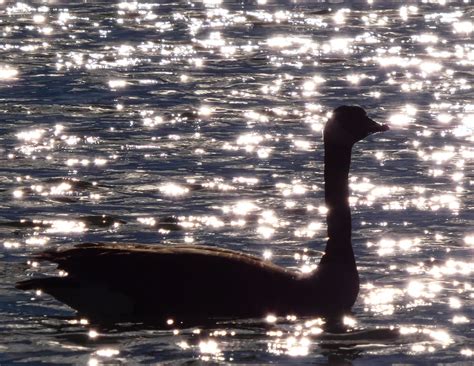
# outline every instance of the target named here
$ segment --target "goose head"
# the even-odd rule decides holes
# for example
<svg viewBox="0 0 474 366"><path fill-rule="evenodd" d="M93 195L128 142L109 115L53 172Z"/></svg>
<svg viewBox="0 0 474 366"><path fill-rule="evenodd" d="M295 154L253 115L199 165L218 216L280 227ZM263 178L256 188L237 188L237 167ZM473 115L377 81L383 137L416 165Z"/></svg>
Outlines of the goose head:
<svg viewBox="0 0 474 366"><path fill-rule="evenodd" d="M331 117L325 125L323 136L326 141L339 145L351 146L357 142L374 133L390 130L388 126L383 124L378 123L368 117L366 111L362 108L358 106L340 106L335 109Z"/></svg>

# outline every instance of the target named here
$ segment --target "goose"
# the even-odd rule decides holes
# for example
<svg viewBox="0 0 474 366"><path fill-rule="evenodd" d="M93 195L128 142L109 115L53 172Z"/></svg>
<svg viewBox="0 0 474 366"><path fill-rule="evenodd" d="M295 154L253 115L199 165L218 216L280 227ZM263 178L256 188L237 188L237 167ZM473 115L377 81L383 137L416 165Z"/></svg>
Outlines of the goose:
<svg viewBox="0 0 474 366"><path fill-rule="evenodd" d="M281 267L255 256L236 251L207 246L184 245L168 246L161 245L84 243L65 250L45 251L37 255L36 259L56 263L66 276L28 279L17 283L16 288L24 290L41 290L76 310L78 314L96 322L165 322L171 319L207 319L252 318L264 317L268 314L310 316L338 316L349 312L356 300L359 290L359 277L351 241L351 219L348 180L352 148L355 143L374 133L389 130L388 126L377 123L368 117L364 109L358 106L340 106L334 110L323 129L324 149L324 181L328 239L325 251L316 270L309 274L305 274Z"/></svg>

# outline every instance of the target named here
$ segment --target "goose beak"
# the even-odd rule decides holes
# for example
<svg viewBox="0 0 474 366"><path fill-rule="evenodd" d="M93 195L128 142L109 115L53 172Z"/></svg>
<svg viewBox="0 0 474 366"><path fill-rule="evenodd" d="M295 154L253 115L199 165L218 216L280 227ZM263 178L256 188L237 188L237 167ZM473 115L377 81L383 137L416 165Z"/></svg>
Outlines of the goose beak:
<svg viewBox="0 0 474 366"><path fill-rule="evenodd" d="M388 131L390 129L388 125L378 123L373 120L369 118L367 118L368 120L368 133L371 134L375 133L380 132Z"/></svg>

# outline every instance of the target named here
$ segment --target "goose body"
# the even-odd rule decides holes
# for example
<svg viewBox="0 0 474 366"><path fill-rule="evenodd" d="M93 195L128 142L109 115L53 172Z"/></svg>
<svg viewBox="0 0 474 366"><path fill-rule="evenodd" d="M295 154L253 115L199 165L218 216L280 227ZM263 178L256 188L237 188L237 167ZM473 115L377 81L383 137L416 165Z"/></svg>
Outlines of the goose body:
<svg viewBox="0 0 474 366"><path fill-rule="evenodd" d="M160 322L169 319L201 319L259 317L269 314L285 314L335 316L349 311L357 297L359 289L359 279L351 241L351 220L348 199L348 176L352 144L372 133L387 130L386 126L380 125L368 118L365 111L361 107L343 106L336 109L325 127L324 134L325 156L325 198L328 209L328 241L325 252L317 269L312 274L302 274L278 266L254 256L234 251L203 246L178 246L114 244L79 244L69 250L41 252L36 258L56 263L68 275L61 277L35 278L17 283L17 288L25 290L40 289L68 305L94 322L149 321Z"/></svg>
<svg viewBox="0 0 474 366"><path fill-rule="evenodd" d="M345 281L336 282L343 277L332 274L331 279L315 281L313 277L288 270L256 257L233 251L209 247L191 246L170 247L157 245L97 244L80 244L69 250L41 253L37 258L57 263L59 269L67 272L67 276L28 280L18 284L21 289L41 289L67 304L92 320L102 321L155 320L159 322L169 319L201 319L239 317L257 317L269 314L327 314L336 311L349 310L357 295L358 283L349 283L356 273L348 273ZM343 285L353 292L345 302L338 298ZM326 301L317 301L314 296L322 297ZM342 264L338 270L346 270ZM339 308L333 306L340 303Z"/></svg>

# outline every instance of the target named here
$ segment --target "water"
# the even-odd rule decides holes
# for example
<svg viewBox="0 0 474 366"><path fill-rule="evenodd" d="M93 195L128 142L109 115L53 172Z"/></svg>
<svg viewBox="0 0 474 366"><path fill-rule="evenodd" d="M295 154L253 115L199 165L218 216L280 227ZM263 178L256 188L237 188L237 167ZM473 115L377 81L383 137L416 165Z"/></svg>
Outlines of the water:
<svg viewBox="0 0 474 366"><path fill-rule="evenodd" d="M221 2L208 0L117 3L68 1L1 2L0 83L1 138L0 309L0 364L78 363L94 365L102 363L201 362L258 364L290 363L375 365L386 364L472 364L474 351L473 224L474 107L472 86L474 79L473 4L469 1L276 2L272 1ZM354 246L363 285L352 317L345 319L348 333L328 332L318 319L278 318L246 320L188 329L172 324L161 329L132 326L101 330L76 319L70 309L46 295L19 292L13 283L36 273L56 273L54 266L26 261L39 251L87 241L204 244L245 251L299 271L313 271L325 243L321 130L329 111L341 104L362 104L374 119L391 124L391 131L359 143L354 149L351 180Z"/></svg>

